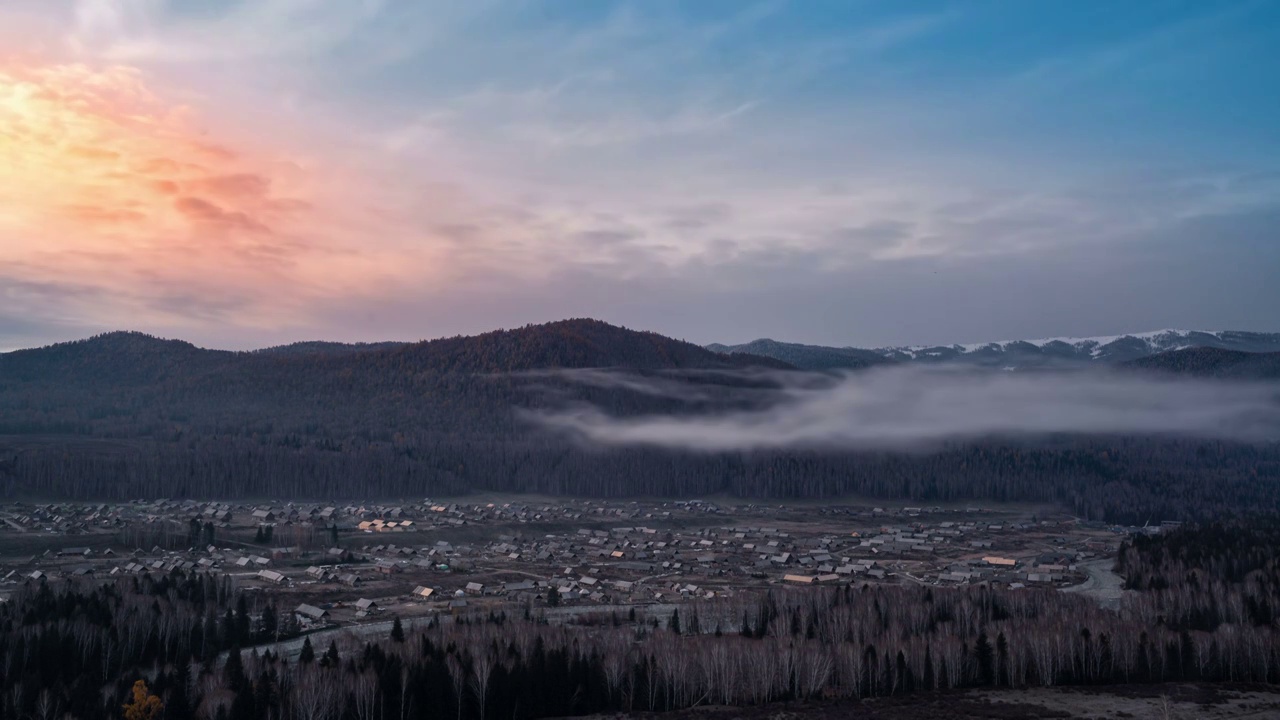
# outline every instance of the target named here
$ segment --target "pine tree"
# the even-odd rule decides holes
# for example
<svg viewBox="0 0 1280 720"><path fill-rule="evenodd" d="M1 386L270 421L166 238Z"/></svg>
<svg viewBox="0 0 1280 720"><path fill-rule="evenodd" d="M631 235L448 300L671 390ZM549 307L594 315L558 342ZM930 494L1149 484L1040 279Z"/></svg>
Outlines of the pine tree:
<svg viewBox="0 0 1280 720"><path fill-rule="evenodd" d="M224 678L226 686L234 692L238 692L247 682L239 647L232 647L228 654L228 658L223 669Z"/></svg>
<svg viewBox="0 0 1280 720"><path fill-rule="evenodd" d="M975 654L979 673L978 682L984 685L992 685L994 681L994 654L993 649L985 631L981 631L979 635L975 647Z"/></svg>
<svg viewBox="0 0 1280 720"><path fill-rule="evenodd" d="M314 661L315 657L315 654L309 637L304 639L304 643L300 652L299 661L302 664L308 664Z"/></svg>
<svg viewBox="0 0 1280 720"><path fill-rule="evenodd" d="M268 604L264 608L261 614L261 633L264 640L271 640L275 638L278 628L278 622L274 606L273 604Z"/></svg>
<svg viewBox="0 0 1280 720"><path fill-rule="evenodd" d="M405 634L399 617L395 617L390 634L390 639L394 642L403 643L405 639Z"/></svg>
<svg viewBox="0 0 1280 720"><path fill-rule="evenodd" d="M339 653L335 641L331 641L330 645L325 655L325 659L330 667L338 667L340 663Z"/></svg>

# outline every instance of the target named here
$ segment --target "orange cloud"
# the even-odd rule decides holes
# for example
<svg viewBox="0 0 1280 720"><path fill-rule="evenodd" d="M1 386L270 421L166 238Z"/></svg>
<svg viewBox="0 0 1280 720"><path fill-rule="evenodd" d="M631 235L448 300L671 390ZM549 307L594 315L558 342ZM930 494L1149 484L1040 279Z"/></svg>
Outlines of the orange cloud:
<svg viewBox="0 0 1280 720"><path fill-rule="evenodd" d="M338 205L315 195L326 190L314 159L307 170L292 160L210 140L205 130L194 126L192 109L166 103L144 85L142 76L131 68L72 65L37 67L0 64L0 266L21 269L22 280L53 285L93 285L99 292L67 295L68 312L79 320L118 324L123 316L155 324L209 317L217 308L236 308L241 321L270 325L294 322L306 311L308 299L339 287L372 286L397 270L392 260L361 248L356 241L369 228L327 210ZM209 309L196 312L203 297Z"/></svg>
<svg viewBox="0 0 1280 720"><path fill-rule="evenodd" d="M137 72L120 66L99 70L79 65L34 68L0 68L0 192L12 201L6 212L9 223L22 223L31 235L41 236L54 229L63 233L67 243L88 243L103 230L112 231L121 218L149 221L151 231L178 236L183 229L181 222L207 223L211 215L185 212L169 200L183 186L206 187L220 194L265 197L269 182L236 166L237 155L194 138L187 109L165 105L143 85ZM20 245L49 244L48 236L10 239ZM250 217L249 208L229 208L218 218ZM245 231L259 232L260 228L252 222L240 222ZM243 178L259 178L256 184L244 182Z"/></svg>
<svg viewBox="0 0 1280 720"><path fill-rule="evenodd" d="M373 305L427 288L443 297L458 286L502 288L512 276L532 276L549 264L539 243L569 236L555 219L541 225L528 216L486 209L455 184L439 181L420 159L378 153L351 137L310 137L294 128L270 128L254 122L249 141L198 123L196 109L165 101L136 70L124 67L6 65L0 61L0 296L9 302L8 315L78 326L113 328L125 326L183 335L202 323L277 329L321 324L334 308L353 302ZM216 109L236 118L236 109L220 103Z"/></svg>
<svg viewBox="0 0 1280 720"><path fill-rule="evenodd" d="M184 216L208 229L219 232L231 232L242 231L250 233L270 233L270 229L256 219L241 211L227 211L217 205L198 197L181 197L174 202L174 207Z"/></svg>

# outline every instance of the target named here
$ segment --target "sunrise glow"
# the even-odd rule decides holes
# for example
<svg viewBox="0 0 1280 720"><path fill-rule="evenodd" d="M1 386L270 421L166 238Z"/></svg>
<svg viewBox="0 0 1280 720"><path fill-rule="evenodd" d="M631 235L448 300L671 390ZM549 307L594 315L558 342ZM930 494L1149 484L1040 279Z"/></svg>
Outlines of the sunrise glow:
<svg viewBox="0 0 1280 720"><path fill-rule="evenodd" d="M649 3L609 0L592 9L550 2L504 9L474 4L261 1L195 4L153 0L16 0L0 9L0 351L126 327L233 348L323 337L359 340L431 337L589 315L709 342L772 335L823 343L887 344L1056 334L1082 336L1170 326L1269 327L1270 317L1237 311L1280 304L1274 222L1280 186L1275 104L1261 87L1276 74L1273 12L1263 4L1004 7L957 12L950 4L766 3ZM1095 12L1107 27L1077 22Z"/></svg>

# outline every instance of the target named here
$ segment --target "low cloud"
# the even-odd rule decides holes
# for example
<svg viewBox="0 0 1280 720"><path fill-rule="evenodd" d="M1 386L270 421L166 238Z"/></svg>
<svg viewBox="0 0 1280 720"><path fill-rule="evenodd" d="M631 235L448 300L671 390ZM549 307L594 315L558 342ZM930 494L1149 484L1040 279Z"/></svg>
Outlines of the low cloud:
<svg viewBox="0 0 1280 720"><path fill-rule="evenodd" d="M538 425L592 443L609 446L647 446L710 452L786 449L927 449L942 443L997 437L1027 437L1050 434L1157 435L1260 441L1280 439L1280 385L1163 378L1115 372L1014 372L959 370L912 365L840 375L776 374L774 389L744 388L737 392L767 401L750 409L617 417L587 404L527 416ZM611 385L621 390L679 397L680 387L668 380L619 374ZM599 388L607 377L595 372L581 381Z"/></svg>

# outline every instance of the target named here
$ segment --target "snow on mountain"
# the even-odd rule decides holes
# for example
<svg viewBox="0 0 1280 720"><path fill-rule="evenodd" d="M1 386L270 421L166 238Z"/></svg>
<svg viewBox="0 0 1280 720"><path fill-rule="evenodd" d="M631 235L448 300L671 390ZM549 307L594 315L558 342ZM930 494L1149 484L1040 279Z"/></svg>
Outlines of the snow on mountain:
<svg viewBox="0 0 1280 720"><path fill-rule="evenodd" d="M1280 352L1280 333L1164 329L1123 335L1084 337L1061 337L931 346L885 347L870 349L824 347L781 342L764 339L737 346L713 345L708 348L717 352L746 352L780 359L802 368L818 370L840 368L854 369L882 362L959 362L1011 369L1083 362L1121 363L1165 352L1195 347L1207 347L1248 352Z"/></svg>
<svg viewBox="0 0 1280 720"><path fill-rule="evenodd" d="M962 343L958 345L934 346L878 347L875 351L891 360L943 360L962 359L966 356L977 360L979 356L1042 355L1059 357L1063 360L1100 360L1115 363L1188 347L1215 347L1252 352L1270 352L1280 350L1280 333L1259 333L1232 331L1187 331L1172 328L1159 331L1090 337L1051 337L1034 340L1011 340L992 342Z"/></svg>
<svg viewBox="0 0 1280 720"><path fill-rule="evenodd" d="M1163 329L1152 331L1120 335L1085 337L1062 337L961 344L946 346L914 346L878 348L874 351L892 360L944 360L967 359L974 360L1018 357L1069 360L1095 360L1109 362L1122 362L1163 352L1193 347L1212 347L1257 352L1280 351L1280 334L1236 331L1207 331L1176 329Z"/></svg>

